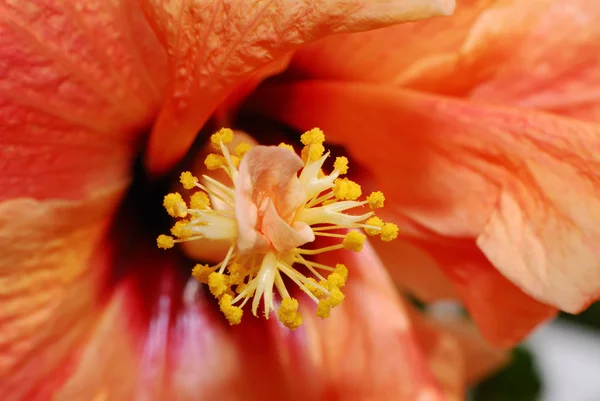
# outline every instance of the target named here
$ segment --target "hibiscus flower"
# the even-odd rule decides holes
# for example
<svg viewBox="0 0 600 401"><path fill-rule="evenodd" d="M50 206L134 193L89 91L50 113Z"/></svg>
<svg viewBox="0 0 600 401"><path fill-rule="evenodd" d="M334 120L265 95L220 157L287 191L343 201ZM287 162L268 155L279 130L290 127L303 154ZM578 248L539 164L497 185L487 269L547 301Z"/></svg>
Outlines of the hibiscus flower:
<svg viewBox="0 0 600 401"><path fill-rule="evenodd" d="M0 272L0 397L4 400L57 400L332 399L441 399L444 395L461 397L464 383L489 369L502 355L487 365L489 350L469 327L458 324L440 331L441 323L414 314L403 304L376 253L367 243L361 253L337 252L328 263L346 265L350 278L344 287L345 299L326 320L305 313L302 326L293 332L274 319L247 319L232 329L207 292L190 275L192 266L184 254L156 249L156 235L169 225L160 209L163 197L177 181L176 163L181 163L200 129L214 130L208 118L224 122L244 97L264 78L285 69L291 50L332 33L357 32L452 12L452 1L395 0L275 1L68 1L38 0L0 3L1 129ZM193 148L187 159L195 161L199 149Z"/></svg>

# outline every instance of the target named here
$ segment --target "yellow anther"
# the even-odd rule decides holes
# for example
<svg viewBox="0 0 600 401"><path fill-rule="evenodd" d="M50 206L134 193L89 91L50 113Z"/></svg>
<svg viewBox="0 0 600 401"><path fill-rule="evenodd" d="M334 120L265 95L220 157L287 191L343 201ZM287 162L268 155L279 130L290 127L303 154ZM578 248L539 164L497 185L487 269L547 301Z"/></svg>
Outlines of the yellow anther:
<svg viewBox="0 0 600 401"><path fill-rule="evenodd" d="M185 239L190 237L192 236L192 232L189 226L189 220L181 220L176 222L170 231L172 235L176 237L181 239Z"/></svg>
<svg viewBox="0 0 600 401"><path fill-rule="evenodd" d="M211 153L206 158L204 163L208 170L215 170L223 167L226 166L226 160L223 156Z"/></svg>
<svg viewBox="0 0 600 401"><path fill-rule="evenodd" d="M209 275L208 280L209 289L214 296L218 298L224 294L229 288L228 277L220 273L214 272Z"/></svg>
<svg viewBox="0 0 600 401"><path fill-rule="evenodd" d="M319 317L324 319L330 317L331 307L332 309L331 301L328 299L321 299L318 304L316 314Z"/></svg>
<svg viewBox="0 0 600 401"><path fill-rule="evenodd" d="M236 325L240 323L243 314L243 310L239 307L234 306L230 303L232 303L232 296L229 294L224 294L219 301L220 310L224 315L231 325Z"/></svg>
<svg viewBox="0 0 600 401"><path fill-rule="evenodd" d="M334 273L329 274L327 278L327 282L329 283L329 288L331 289L336 288L340 288L344 286L346 281L342 275L336 272L332 272Z"/></svg>
<svg viewBox="0 0 600 401"><path fill-rule="evenodd" d="M176 192L174 193L170 193L165 196L163 201L163 205L170 216L182 218L187 216L187 206L181 195Z"/></svg>
<svg viewBox="0 0 600 401"><path fill-rule="evenodd" d="M318 128L314 128L301 135L301 143L307 146L313 144L321 145L325 142L325 137L323 131Z"/></svg>
<svg viewBox="0 0 600 401"><path fill-rule="evenodd" d="M331 307L335 307L341 304L345 297L344 295L339 288L334 288L330 290L330 295L328 299L330 303Z"/></svg>
<svg viewBox="0 0 600 401"><path fill-rule="evenodd" d="M346 178L339 178L334 181L334 185L332 189L335 196L338 200L355 200L360 197L362 193L360 185Z"/></svg>
<svg viewBox="0 0 600 401"><path fill-rule="evenodd" d="M252 147L250 144L246 143L241 143L237 145L234 150L235 154L240 158L242 158L248 151L252 149Z"/></svg>
<svg viewBox="0 0 600 401"><path fill-rule="evenodd" d="M310 147L308 146L306 146L302 149L301 154L301 158L303 163L306 164L310 161L309 160L308 158Z"/></svg>
<svg viewBox="0 0 600 401"><path fill-rule="evenodd" d="M208 196L205 192L201 191L196 191L190 198L190 207L193 209L201 210L205 210L209 209L210 205L210 200Z"/></svg>
<svg viewBox="0 0 600 401"><path fill-rule="evenodd" d="M350 231L345 237L342 243L344 249L353 251L358 252L362 250L364 244L366 239L365 235L357 231Z"/></svg>
<svg viewBox="0 0 600 401"><path fill-rule="evenodd" d="M302 149L301 156L303 162L306 163L313 162L318 160L322 157L325 150L324 146L320 144L314 143L313 144L306 146Z"/></svg>
<svg viewBox="0 0 600 401"><path fill-rule="evenodd" d="M352 181L348 181L349 187L347 199L348 200L354 200L358 199L361 195L362 193L360 185Z"/></svg>
<svg viewBox="0 0 600 401"><path fill-rule="evenodd" d="M229 267L228 265L228 270L230 274L229 281L231 285L235 285L240 284L244 281L243 280L247 274L247 270L239 263L234 262Z"/></svg>
<svg viewBox="0 0 600 401"><path fill-rule="evenodd" d="M324 291L312 284L311 284L306 283L306 288L314 295L318 298L322 298L326 295ZM318 283L320 286L327 289L328 283L325 281ZM314 278L310 277L309 279L308 277L308 281L312 283L317 284L317 282ZM322 284L324 283L325 285Z"/></svg>
<svg viewBox="0 0 600 401"><path fill-rule="evenodd" d="M211 136L211 143L215 149L220 150L221 148L221 143L225 145L232 142L233 138L233 131L228 128L221 128L220 130Z"/></svg>
<svg viewBox="0 0 600 401"><path fill-rule="evenodd" d="M314 128L306 132L301 136L301 141L305 146L301 153L302 160L306 163L317 160L321 158L325 150L323 145L325 138L324 133L318 128Z"/></svg>
<svg viewBox="0 0 600 401"><path fill-rule="evenodd" d="M341 275L343 277L344 281L346 281L348 277L348 271L347 267L343 264L336 264L334 272Z"/></svg>
<svg viewBox="0 0 600 401"><path fill-rule="evenodd" d="M370 218L365 222L366 225L371 226L378 227L377 229L373 228L365 228L365 232L369 235L374 236L378 235L381 233L381 229L384 225L384 223L379 217L375 216L374 216Z"/></svg>
<svg viewBox="0 0 600 401"><path fill-rule="evenodd" d="M298 302L296 299L287 297L283 299L277 312L278 317L281 322L289 329L294 330L299 327L302 323L302 317L298 310Z"/></svg>
<svg viewBox="0 0 600 401"><path fill-rule="evenodd" d="M346 157L342 156L341 157L337 157L334 163L334 169L338 171L340 175L346 174L348 171L348 160Z"/></svg>
<svg viewBox="0 0 600 401"><path fill-rule="evenodd" d="M309 147L308 156L308 160L311 161L316 161L320 159L323 155L325 151L325 149L323 145L322 144L318 144L314 143L316 144L311 144Z"/></svg>
<svg viewBox="0 0 600 401"><path fill-rule="evenodd" d="M346 197L348 193L348 187L347 180L345 179L337 179L334 181L334 185L332 189L334 194L336 198L341 200L346 198Z"/></svg>
<svg viewBox="0 0 600 401"><path fill-rule="evenodd" d="M388 242L393 240L397 238L398 236L399 229L397 225L392 223L388 223L384 224L381 230L381 239L384 241Z"/></svg>
<svg viewBox="0 0 600 401"><path fill-rule="evenodd" d="M287 149L293 152L295 152L295 151L292 145L287 144L282 142L278 145L279 147Z"/></svg>
<svg viewBox="0 0 600 401"><path fill-rule="evenodd" d="M170 236L166 235L159 235L157 239L157 244L158 248L163 249L168 249L173 247L174 245L174 238Z"/></svg>
<svg viewBox="0 0 600 401"><path fill-rule="evenodd" d="M192 270L192 275L195 279L201 283L206 284L208 284L210 274L214 272L214 269L211 269L208 265L196 264Z"/></svg>
<svg viewBox="0 0 600 401"><path fill-rule="evenodd" d="M230 156L233 164L236 168L239 166L241 160L240 157L234 156Z"/></svg>
<svg viewBox="0 0 600 401"><path fill-rule="evenodd" d="M193 175L189 171L185 171L181 173L180 177L180 181L185 189L191 189L195 187L198 182L198 178Z"/></svg>
<svg viewBox="0 0 600 401"><path fill-rule="evenodd" d="M383 207L384 205L385 198L382 192L378 191L372 193L367 197L367 201L371 209L374 209Z"/></svg>

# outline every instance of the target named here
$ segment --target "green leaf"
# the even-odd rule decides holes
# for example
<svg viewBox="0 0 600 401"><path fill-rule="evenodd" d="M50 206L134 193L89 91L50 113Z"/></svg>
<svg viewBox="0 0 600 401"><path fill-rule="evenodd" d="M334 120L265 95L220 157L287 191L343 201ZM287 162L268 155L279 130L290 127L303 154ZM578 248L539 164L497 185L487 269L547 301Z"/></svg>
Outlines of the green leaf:
<svg viewBox="0 0 600 401"><path fill-rule="evenodd" d="M483 381L470 390L470 400L475 401L538 401L542 386L542 382L538 374L534 358L531 352L523 347L520 347L513 350L512 355L512 362L505 368L493 376Z"/></svg>

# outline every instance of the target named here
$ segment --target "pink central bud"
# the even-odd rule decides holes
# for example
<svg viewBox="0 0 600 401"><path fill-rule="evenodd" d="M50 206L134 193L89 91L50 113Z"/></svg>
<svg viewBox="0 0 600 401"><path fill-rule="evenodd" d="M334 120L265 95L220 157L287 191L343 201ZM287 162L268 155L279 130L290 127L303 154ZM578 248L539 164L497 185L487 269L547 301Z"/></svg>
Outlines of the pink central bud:
<svg viewBox="0 0 600 401"><path fill-rule="evenodd" d="M313 241L315 237L313 231L306 223L295 221L296 212L305 205L306 194L297 176L297 172L303 167L303 163L299 156L289 150L278 147L268 146L257 146L248 152L243 158L239 167L239 173L236 180L235 207L235 213L238 224L238 248L241 253L264 251L274 249L279 252L285 252Z"/></svg>

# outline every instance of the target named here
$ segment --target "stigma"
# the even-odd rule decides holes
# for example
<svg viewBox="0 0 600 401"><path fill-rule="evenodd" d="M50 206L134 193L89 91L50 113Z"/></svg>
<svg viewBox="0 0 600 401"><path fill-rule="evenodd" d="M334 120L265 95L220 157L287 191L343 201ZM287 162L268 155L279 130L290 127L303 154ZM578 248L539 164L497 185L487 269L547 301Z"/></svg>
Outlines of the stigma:
<svg viewBox="0 0 600 401"><path fill-rule="evenodd" d="M160 235L157 239L158 248L169 249L178 243L199 240L224 240L229 246L223 259L214 265L198 264L192 269L192 277L207 286L230 324L240 324L247 303L253 315L258 317L260 309L267 320L274 311L282 324L294 330L303 323L298 300L292 296L289 286L298 287L316 305L315 312L318 317L327 318L344 299L343 289L348 278L348 269L344 264L326 265L313 260L317 255L338 250L360 252L368 235L389 242L398 236L398 226L385 222L375 215L375 209L383 207L385 198L382 192L374 192L363 198L360 185L342 176L348 173L348 160L344 157L337 157L329 174L324 173L324 165L330 155L324 148L324 133L318 128L305 132L300 139L304 146L299 156L292 146L283 143L278 146L253 146L243 143L230 150L234 132L225 127L210 137L215 152L206 156L205 165L209 171L223 170L229 179L224 183L206 174L198 178L188 171L181 173L180 181L186 192L186 198L178 192L166 194L163 204L168 214L176 219L169 235ZM313 246L318 237L328 238L328 245L321 247Z"/></svg>

